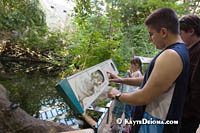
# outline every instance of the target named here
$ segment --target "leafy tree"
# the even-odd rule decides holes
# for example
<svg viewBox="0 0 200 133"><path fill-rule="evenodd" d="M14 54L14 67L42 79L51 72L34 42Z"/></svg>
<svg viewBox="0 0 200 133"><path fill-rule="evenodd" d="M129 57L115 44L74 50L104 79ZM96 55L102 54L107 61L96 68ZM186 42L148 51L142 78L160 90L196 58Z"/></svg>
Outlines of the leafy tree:
<svg viewBox="0 0 200 133"><path fill-rule="evenodd" d="M144 22L147 17L150 13L158 8L163 7L169 7L173 9L178 11L183 14L185 12L181 12L184 8L185 7L181 4L177 5L177 1L173 0L168 1L156 0L138 0L140 1L134 0L125 0L121 1L116 1L116 5L118 8L119 12L121 21L123 24L123 31L125 38L122 44L121 55L125 57L122 58L126 59L131 58L130 54L131 52L131 48L134 47L136 55L152 57L158 52L151 43L148 42L148 33L145 26L144 27ZM114 0L110 0L106 2L112 2L116 0Z"/></svg>
<svg viewBox="0 0 200 133"><path fill-rule="evenodd" d="M75 17L75 22L74 24L77 29L72 33L72 37L69 41L70 45L69 47L70 51L70 55L74 55L74 63L72 67L76 67L76 69L82 70L86 68L101 62L107 59L112 58L116 59L118 64L119 63L121 62L120 58L118 54L118 48L120 47L122 39L123 39L123 34L121 31L121 24L116 17L115 19L113 14L118 12L113 8L111 7L107 13L105 15L105 11L99 6L105 4L96 0L94 1L86 1L90 3L91 4L86 4L85 1L76 1L77 7L76 5L75 12L76 10Z"/></svg>

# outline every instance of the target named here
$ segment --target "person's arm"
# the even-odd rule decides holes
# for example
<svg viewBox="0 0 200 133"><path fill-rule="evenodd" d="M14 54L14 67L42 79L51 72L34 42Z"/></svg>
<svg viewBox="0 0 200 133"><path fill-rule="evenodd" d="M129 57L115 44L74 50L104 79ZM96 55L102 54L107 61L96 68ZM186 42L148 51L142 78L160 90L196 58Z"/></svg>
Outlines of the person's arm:
<svg viewBox="0 0 200 133"><path fill-rule="evenodd" d="M124 84L136 86L140 86L142 83L144 78L143 77L133 78L122 78L112 73L108 72L107 72L109 76L109 82L123 83Z"/></svg>
<svg viewBox="0 0 200 133"><path fill-rule="evenodd" d="M140 86L142 84L144 77L139 77L135 78L125 78L121 79L121 83L134 86Z"/></svg>
<svg viewBox="0 0 200 133"><path fill-rule="evenodd" d="M190 61L195 61L193 62L191 62L191 66L192 64L194 65L195 63L195 68L194 66L193 71L194 72L190 73L191 77L189 85L189 89L191 90L189 96L190 94L190 101L193 101L189 103L191 104L190 105L193 109L194 110L198 113L200 113L200 106L198 106L199 104L200 90L200 86L199 88L200 84L200 58L196 58L195 60L196 61L192 60Z"/></svg>
<svg viewBox="0 0 200 133"><path fill-rule="evenodd" d="M173 50L166 50L158 57L155 63L154 67L150 76L143 88L131 93L122 93L120 97L119 96L119 100L128 104L137 106L141 105L145 105L151 103L154 99L162 94L170 88L170 87L180 74L181 73L183 68L183 64L181 58L178 54L178 53ZM117 93L120 93L117 90L113 89L112 90L109 94L109 97L115 97Z"/></svg>

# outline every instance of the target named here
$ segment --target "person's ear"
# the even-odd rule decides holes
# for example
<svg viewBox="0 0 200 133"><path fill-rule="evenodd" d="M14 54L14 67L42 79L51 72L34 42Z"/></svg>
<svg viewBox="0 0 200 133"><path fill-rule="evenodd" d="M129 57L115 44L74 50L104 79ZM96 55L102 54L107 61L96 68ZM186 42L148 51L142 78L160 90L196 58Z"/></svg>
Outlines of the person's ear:
<svg viewBox="0 0 200 133"><path fill-rule="evenodd" d="M160 32L162 36L162 37L166 38L168 36L168 32L167 28L161 28Z"/></svg>
<svg viewBox="0 0 200 133"><path fill-rule="evenodd" d="M194 35L195 33L195 32L194 28L192 28L187 32L191 35Z"/></svg>

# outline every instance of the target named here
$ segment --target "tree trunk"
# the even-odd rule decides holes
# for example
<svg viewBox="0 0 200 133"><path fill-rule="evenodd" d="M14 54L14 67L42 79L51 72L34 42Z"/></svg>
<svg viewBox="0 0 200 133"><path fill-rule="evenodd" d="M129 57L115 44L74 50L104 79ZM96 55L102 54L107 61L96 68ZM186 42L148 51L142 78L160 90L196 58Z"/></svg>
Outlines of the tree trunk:
<svg viewBox="0 0 200 133"><path fill-rule="evenodd" d="M14 109L10 109L9 107L11 103L8 98L8 92L0 83L0 133L53 133L57 132L70 131L74 130L69 126L64 124L46 121L38 119L35 118L26 113L26 112L19 107Z"/></svg>

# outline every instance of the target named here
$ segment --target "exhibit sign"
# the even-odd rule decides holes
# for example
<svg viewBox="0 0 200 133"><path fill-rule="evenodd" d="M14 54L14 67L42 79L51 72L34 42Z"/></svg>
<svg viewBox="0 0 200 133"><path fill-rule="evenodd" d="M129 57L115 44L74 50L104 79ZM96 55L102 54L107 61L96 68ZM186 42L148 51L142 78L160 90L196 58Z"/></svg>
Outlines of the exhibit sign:
<svg viewBox="0 0 200 133"><path fill-rule="evenodd" d="M64 100L74 112L74 113L79 114L83 114L86 110L96 99L103 91L105 89L107 89L109 83L108 76L107 72L112 72L110 73L118 74L118 71L116 66L112 59L109 59L105 61L75 74L60 81L56 84L56 88L57 90L63 98Z"/></svg>

